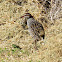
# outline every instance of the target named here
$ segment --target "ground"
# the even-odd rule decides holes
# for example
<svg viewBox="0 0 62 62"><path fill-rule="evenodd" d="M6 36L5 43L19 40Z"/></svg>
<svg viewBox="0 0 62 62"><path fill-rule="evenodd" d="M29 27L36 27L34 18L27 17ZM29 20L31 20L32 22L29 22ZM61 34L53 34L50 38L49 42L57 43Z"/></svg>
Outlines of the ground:
<svg viewBox="0 0 62 62"><path fill-rule="evenodd" d="M62 62L62 18L61 18L57 20L56 19L53 25L50 25L49 23L48 28L45 28L45 38L43 42L42 40L37 43L38 50L35 50L34 45L33 43L32 45L33 39L28 32L28 30L23 28L21 24L22 21L23 23L23 18L21 19L22 18L18 18L24 14L24 13L28 11L28 12L32 14L37 21L41 16L41 14L40 13L42 9L42 7L39 9L37 2L34 0L34 3L31 3L33 2L28 0L28 2L30 4L27 4L27 2L22 3L24 4L18 5L11 0L0 0L0 62ZM17 45L21 48L23 49L15 48L14 47L16 46L14 45ZM26 1L27 1L27 0L24 0ZM39 6L41 6L40 4Z"/></svg>

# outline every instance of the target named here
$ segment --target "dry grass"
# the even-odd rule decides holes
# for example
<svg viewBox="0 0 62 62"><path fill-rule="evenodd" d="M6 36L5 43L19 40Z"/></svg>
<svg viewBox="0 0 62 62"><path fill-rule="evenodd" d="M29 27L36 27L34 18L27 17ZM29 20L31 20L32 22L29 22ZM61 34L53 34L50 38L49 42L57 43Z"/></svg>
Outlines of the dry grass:
<svg viewBox="0 0 62 62"><path fill-rule="evenodd" d="M50 17L50 20L54 22L54 20L56 20L60 18L62 18L62 3L61 5L62 1L60 0L51 0L51 9L48 16Z"/></svg>
<svg viewBox="0 0 62 62"><path fill-rule="evenodd" d="M33 0L35 1L29 0L24 0L22 1L27 1L27 3L25 2L24 4L24 2L20 5L18 5L11 0L0 0L1 4L0 2L0 62L62 62L62 18L55 19L55 21L54 25L51 25L50 23L50 19L48 19L48 16L47 18L45 13L40 14L42 13L41 12L43 9L43 5L40 4L39 1ZM45 26L46 25L48 26L47 30L44 26L45 29L45 33L46 35L44 43L43 41L39 41L37 44L38 48L38 50L35 50L34 48L34 44L32 44L33 40L30 36L27 30L23 29L22 25L19 23L21 23L23 19L16 19L18 18L24 14L26 12L28 12L32 14L36 20L38 20ZM46 18L46 20L48 23L45 24L45 22L41 22L40 17L41 18L43 18L41 17ZM22 48L21 50L17 48L14 48L14 46L11 46L14 44L20 46L20 48ZM55 13L55 15L57 11L58 12L57 10ZM60 9L60 8L61 7L57 8ZM16 1L18 0L14 0ZM49 16L49 13L48 14Z"/></svg>

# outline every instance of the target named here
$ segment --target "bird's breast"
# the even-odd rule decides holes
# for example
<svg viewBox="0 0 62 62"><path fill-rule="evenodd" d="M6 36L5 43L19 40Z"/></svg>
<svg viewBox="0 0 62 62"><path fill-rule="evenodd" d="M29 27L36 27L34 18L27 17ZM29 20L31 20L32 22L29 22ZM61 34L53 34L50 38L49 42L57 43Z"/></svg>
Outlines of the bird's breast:
<svg viewBox="0 0 62 62"><path fill-rule="evenodd" d="M27 25L29 29L30 28L34 22L34 19L33 18L29 18L27 21Z"/></svg>

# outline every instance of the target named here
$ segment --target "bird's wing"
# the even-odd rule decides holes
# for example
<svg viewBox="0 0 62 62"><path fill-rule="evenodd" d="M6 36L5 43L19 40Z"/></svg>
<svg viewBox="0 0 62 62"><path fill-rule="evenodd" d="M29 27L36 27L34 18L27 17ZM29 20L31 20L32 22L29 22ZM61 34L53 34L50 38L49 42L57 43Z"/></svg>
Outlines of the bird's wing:
<svg viewBox="0 0 62 62"><path fill-rule="evenodd" d="M32 29L35 33L36 34L40 35L44 34L44 30L42 24L40 24L40 23L36 21L32 23L31 27Z"/></svg>

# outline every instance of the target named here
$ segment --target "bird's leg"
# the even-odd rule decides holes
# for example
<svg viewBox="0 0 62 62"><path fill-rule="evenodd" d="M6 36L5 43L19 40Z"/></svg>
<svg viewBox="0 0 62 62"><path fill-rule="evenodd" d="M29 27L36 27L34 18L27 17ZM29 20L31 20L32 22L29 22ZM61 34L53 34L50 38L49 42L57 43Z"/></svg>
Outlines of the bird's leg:
<svg viewBox="0 0 62 62"><path fill-rule="evenodd" d="M36 39L35 42L35 48L37 51L37 45L36 47L37 41Z"/></svg>

